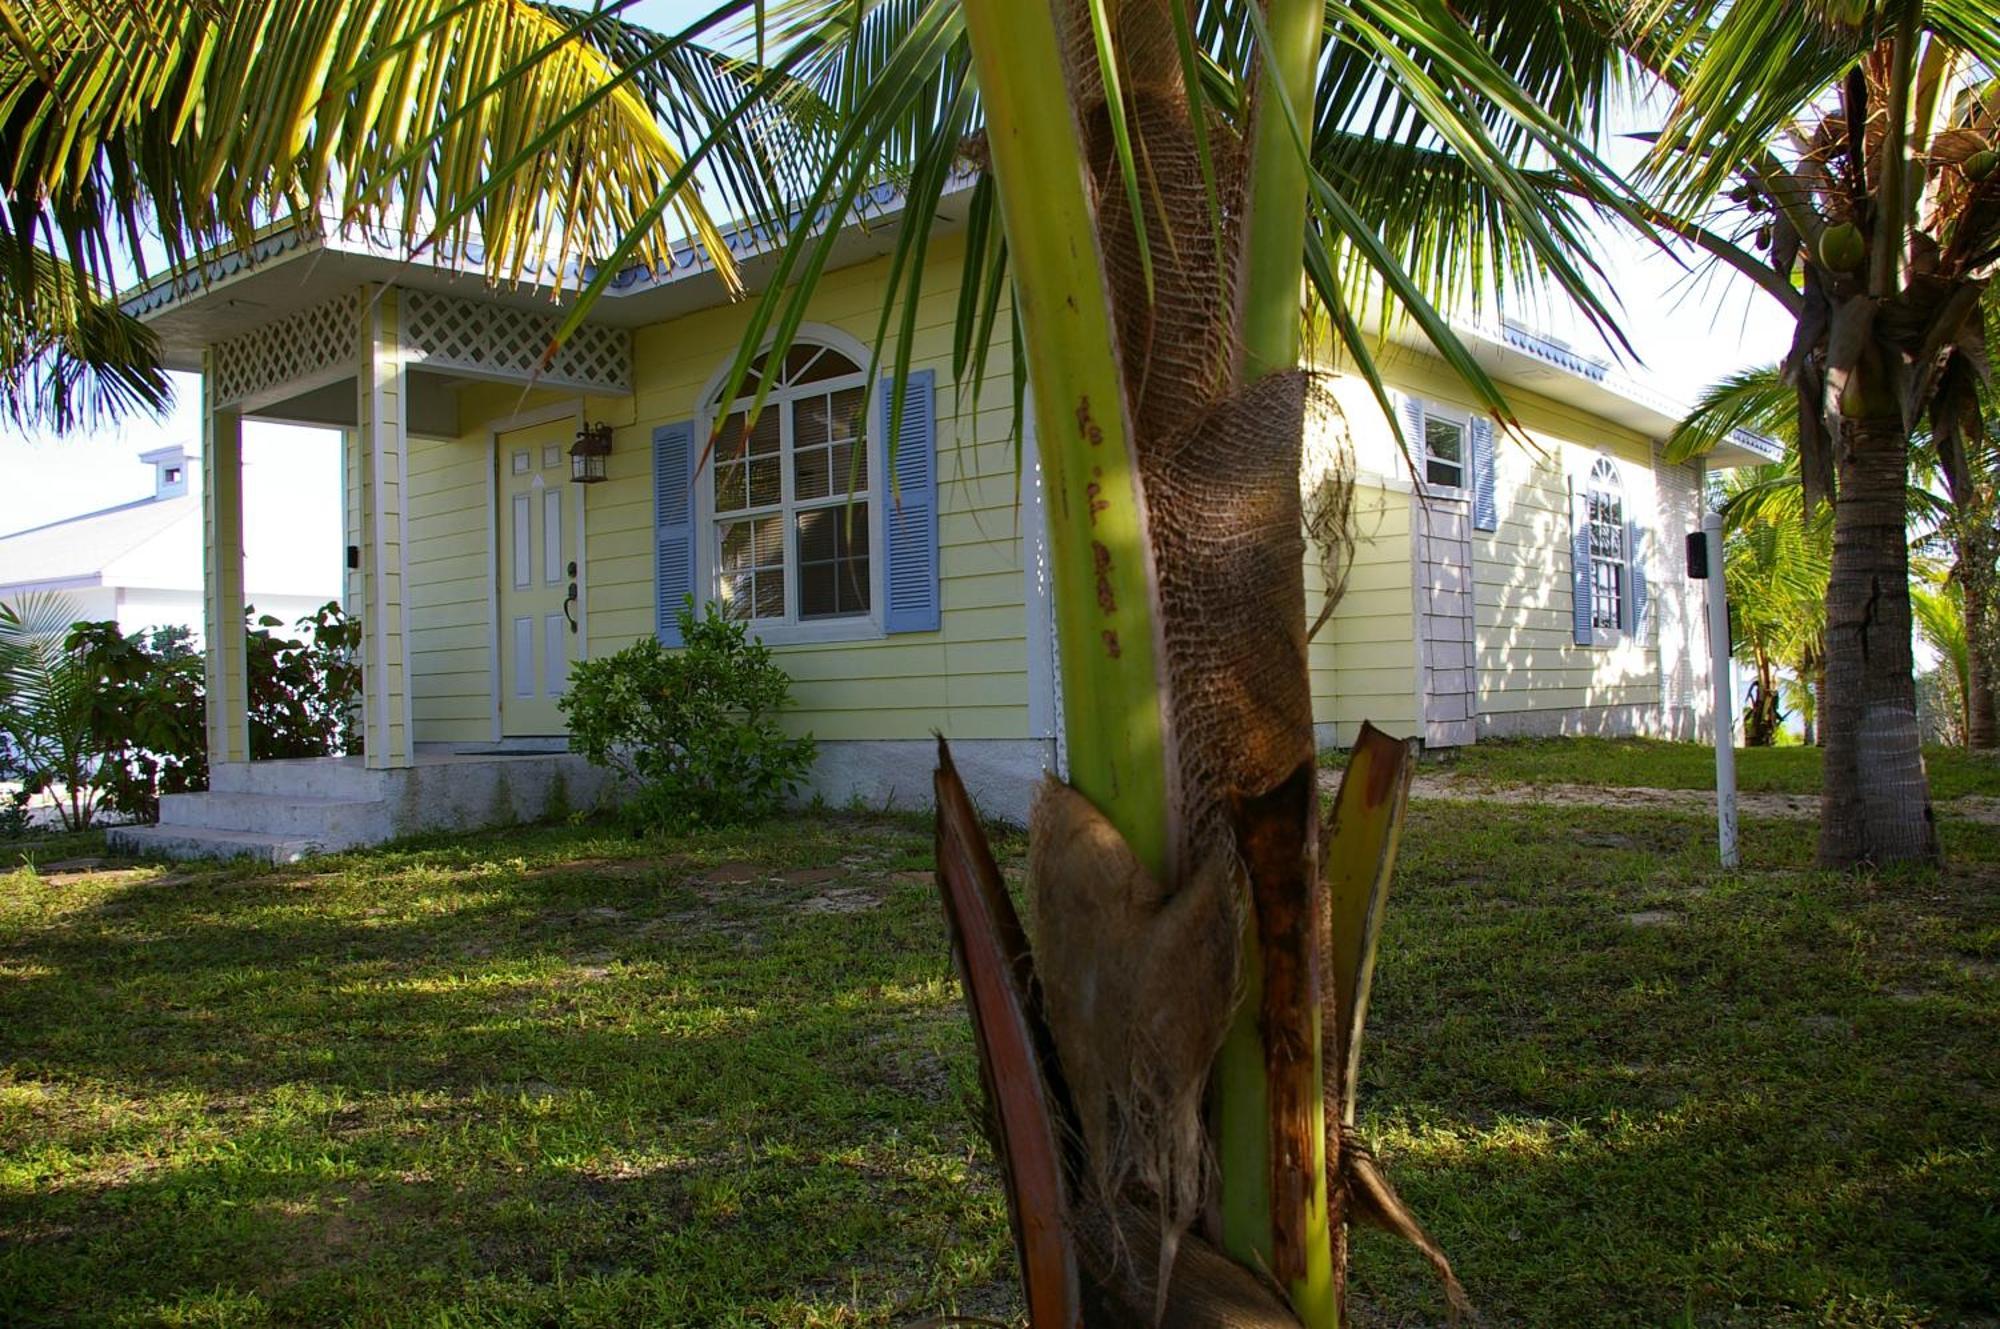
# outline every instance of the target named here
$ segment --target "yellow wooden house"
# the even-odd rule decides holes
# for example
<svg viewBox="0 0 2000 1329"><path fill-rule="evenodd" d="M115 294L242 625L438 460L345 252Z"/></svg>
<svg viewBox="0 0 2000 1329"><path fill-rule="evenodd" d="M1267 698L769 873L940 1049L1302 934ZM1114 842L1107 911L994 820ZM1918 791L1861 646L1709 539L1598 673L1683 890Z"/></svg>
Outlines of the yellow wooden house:
<svg viewBox="0 0 2000 1329"><path fill-rule="evenodd" d="M948 195L918 317L893 478L886 473L887 391L865 394L868 350L884 298L886 229L850 226L757 428L723 465L703 465L704 422L731 412L715 397L749 314L697 253L666 273L624 272L552 361L543 361L575 274L551 273L496 290L472 255L415 262L367 231L290 226L126 299L158 333L173 367L201 372L211 792L166 799L161 826L118 831L128 846L158 853L290 857L430 829L530 819L615 796L600 774L565 752L559 698L570 664L651 634L675 641L674 609L690 594L746 619L794 678L792 725L820 740L813 791L836 803L920 805L929 792L932 731L947 735L971 788L990 812L1019 818L1037 773L1061 766L1060 701L1032 428L1017 454L1003 345L978 401L953 383L949 364L962 246ZM1681 407L1525 328L1465 326L1463 334L1514 402L1530 437L1499 439L1443 363L1407 348L1387 357L1410 458L1372 397L1353 379L1331 380L1344 417L1311 443L1305 483L1329 465L1354 468L1357 542L1342 600L1311 646L1322 743L1348 743L1362 720L1445 747L1496 735L1593 732L1696 736L1706 714L1706 630L1680 564L1681 534L1699 524L1701 468L1666 464L1659 445ZM241 637L218 629L242 621L240 427L253 417L344 431L346 604L363 622L365 758L249 762ZM573 449L581 436L610 439L601 483L575 483ZM731 239L753 288L769 262L749 233ZM1769 445L1746 437L1710 465L1762 459ZM868 203L879 214L898 206L886 189Z"/></svg>

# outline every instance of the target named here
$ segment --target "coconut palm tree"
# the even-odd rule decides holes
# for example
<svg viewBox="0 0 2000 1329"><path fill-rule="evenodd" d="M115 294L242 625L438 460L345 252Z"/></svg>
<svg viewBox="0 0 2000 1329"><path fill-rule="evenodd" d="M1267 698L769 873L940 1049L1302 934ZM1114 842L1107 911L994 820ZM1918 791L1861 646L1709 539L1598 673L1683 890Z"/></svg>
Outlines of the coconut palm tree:
<svg viewBox="0 0 2000 1329"><path fill-rule="evenodd" d="M1712 207L1725 216L1709 225L1727 235L1735 211L1734 264L1756 272L1798 318L1784 374L1797 395L1799 449L1808 504L1833 503L1835 527L1822 722L1826 753L1819 859L1826 866L1938 861L1939 850L1916 727L1904 496L1913 428L1927 424L1946 473L1962 471L1980 430L1976 388L1985 368L1982 293L2000 250L2000 178L1992 151L1996 107L1991 71L2000 68L2000 26L1990 5L1951 0L1831 1L1776 5L1647 0L1629 16L1634 29L1650 33L1679 96L1651 159L1665 206L1677 214ZM1763 256L1745 266L1746 242Z"/></svg>
<svg viewBox="0 0 2000 1329"><path fill-rule="evenodd" d="M1951 581L1962 591L1932 607L1931 613L1946 605L1961 616L1960 633L1974 644L1990 637L1993 574L1991 529L1993 496L2000 479L2000 457L1985 432L1964 441L1967 465L1955 472L1944 471L1928 429L1912 432L1905 521L1911 550L1946 543L1952 551ZM1739 428L1782 440L1787 449L1781 463L1734 472L1726 482L1726 534L1753 522L1806 523L1803 475L1799 457L1797 397L1777 366L1740 371L1707 388L1667 441L1670 457L1706 453ZM1964 714L1969 745L1990 748L2000 742L1995 723L1995 672L1990 653L1974 649L1968 658ZM1815 681L1824 650L1814 655L1815 668L1800 678ZM1756 594L1754 580L1746 591Z"/></svg>
<svg viewBox="0 0 2000 1329"><path fill-rule="evenodd" d="M977 389L992 345L1012 341L1016 411L1032 396L1049 507L1071 783L1044 789L1031 828L1032 955L991 892L952 914L1002 1139L1034 1323L1338 1323L1348 1220L1373 1217L1437 1255L1350 1133L1361 1018L1407 752L1367 750L1335 852L1323 856L1305 639L1299 460L1306 413L1325 404L1300 363L1304 300L1383 401L1373 324L1409 318L1504 422L1506 402L1437 311L1446 302L1489 300L1527 275L1552 281L1608 326L1578 249L1577 202L1636 214L1585 140L1620 69L1614 44L1569 30L1562 3L1335 0L728 0L683 33L657 37L621 23L616 5L584 14L494 0L273 4L0 0L17 53L0 67L0 122L9 126L13 229L106 266L111 239L158 231L172 260L273 217L327 210L392 226L418 246L481 236L496 278L552 257L595 263L570 325L625 264L670 262L673 215L729 271L698 191L708 187L772 236L776 256L720 399L736 398L763 346L791 340L860 194L890 179L903 190L876 353L906 374L933 216L946 189L972 173L956 368ZM946 885L992 879L971 819L940 815Z"/></svg>

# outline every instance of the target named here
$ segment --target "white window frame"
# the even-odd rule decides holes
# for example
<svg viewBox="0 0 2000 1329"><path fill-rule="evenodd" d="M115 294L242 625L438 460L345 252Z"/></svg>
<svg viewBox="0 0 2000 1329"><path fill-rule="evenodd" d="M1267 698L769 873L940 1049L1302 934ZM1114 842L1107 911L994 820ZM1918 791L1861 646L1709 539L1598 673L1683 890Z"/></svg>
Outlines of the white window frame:
<svg viewBox="0 0 2000 1329"><path fill-rule="evenodd" d="M1631 493L1623 468L1617 460L1605 454L1597 454L1584 474L1583 499L1584 538L1590 561L1591 619L1593 645L1614 646L1628 639L1633 615L1631 566L1632 554L1629 544ZM1599 490L1599 472L1608 475L1614 484L1618 510L1615 534L1619 553L1616 561L1599 558L1594 537L1592 494ZM1612 567L1617 581L1616 624L1610 627L1599 623L1597 572L1601 563Z"/></svg>
<svg viewBox="0 0 2000 1329"><path fill-rule="evenodd" d="M781 498L774 510L783 517L786 569L785 619L744 619L750 634L770 645L846 642L882 639L886 590L882 495L887 487L882 450L874 434L882 397L878 390L868 395L862 434L868 445L864 498L868 517L869 609L865 615L809 620L798 619L799 567L795 518L799 512L826 506L843 507L846 495L827 501L807 500L801 508L794 497L792 410L779 410ZM797 400L867 385L868 351L856 339L824 325L803 325L796 334L792 346L818 346L838 354L860 367L857 372L792 388L774 389L762 408L767 412ZM714 489L716 456L703 460L696 480L697 582L709 602L720 602L720 523L745 518L745 512L717 512ZM754 383L724 410L719 400L727 365L718 370L705 388L696 421L696 445L703 446L707 429L754 396Z"/></svg>
<svg viewBox="0 0 2000 1329"><path fill-rule="evenodd" d="M1472 445L1470 412L1457 408L1422 400L1420 407L1425 428L1416 443L1418 449L1417 460L1421 468L1422 492L1427 495L1461 500L1468 498L1471 492ZM1431 481L1429 474L1429 463L1434 459L1430 449L1427 426L1432 418L1458 427L1461 443L1461 457L1456 461L1441 457L1434 458L1441 463L1458 466L1461 483L1450 485Z"/></svg>

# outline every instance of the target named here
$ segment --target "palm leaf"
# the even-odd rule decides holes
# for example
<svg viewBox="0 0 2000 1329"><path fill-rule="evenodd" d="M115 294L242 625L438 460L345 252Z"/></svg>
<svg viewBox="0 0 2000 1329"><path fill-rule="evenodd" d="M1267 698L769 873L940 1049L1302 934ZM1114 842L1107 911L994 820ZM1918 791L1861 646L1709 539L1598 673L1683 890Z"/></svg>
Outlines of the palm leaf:
<svg viewBox="0 0 2000 1329"><path fill-rule="evenodd" d="M16 256L11 237L0 233L0 271L23 265L33 268L35 299L26 298L22 287L12 284L0 299L0 415L22 429L46 429L56 432L103 426L136 412L165 410L174 392L161 363L156 335L105 298L73 266L43 250Z"/></svg>

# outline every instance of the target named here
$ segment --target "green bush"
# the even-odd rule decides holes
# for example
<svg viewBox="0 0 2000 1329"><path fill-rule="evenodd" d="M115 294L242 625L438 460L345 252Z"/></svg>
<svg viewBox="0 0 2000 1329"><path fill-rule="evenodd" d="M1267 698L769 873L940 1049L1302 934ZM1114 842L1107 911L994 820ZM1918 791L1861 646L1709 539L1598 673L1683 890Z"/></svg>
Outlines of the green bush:
<svg viewBox="0 0 2000 1329"><path fill-rule="evenodd" d="M330 602L295 625L296 637L276 634L283 622L271 614L259 617L248 635L248 722L252 760L362 753L359 723L360 679L360 620L345 613L337 602Z"/></svg>
<svg viewBox="0 0 2000 1329"><path fill-rule="evenodd" d="M89 723L100 761L93 780L104 807L142 821L157 821L160 795L207 789L204 656L192 646L190 630L178 626L123 635L114 621L75 623L66 644L93 682Z"/></svg>
<svg viewBox="0 0 2000 1329"><path fill-rule="evenodd" d="M78 622L64 598L29 595L14 605L0 605L0 776L21 781L24 797L53 791L65 829L86 830L101 808L141 820L156 820L161 795L207 789L204 656L193 648L188 629L176 627L123 634L115 622ZM277 634L281 621L266 615L246 628L251 756L255 759L359 753L360 622L332 602L296 624L297 637ZM25 826L18 803L14 813L0 807L0 836Z"/></svg>
<svg viewBox="0 0 2000 1329"><path fill-rule="evenodd" d="M672 651L648 637L609 656L572 665L568 693L562 700L574 749L594 764L618 771L636 787L625 809L637 829L668 831L744 823L772 815L800 783L814 760L813 739L785 737L776 718L790 703L789 679L762 643L748 638L744 625L723 618L712 604L698 617L691 602L678 613L685 648Z"/></svg>

